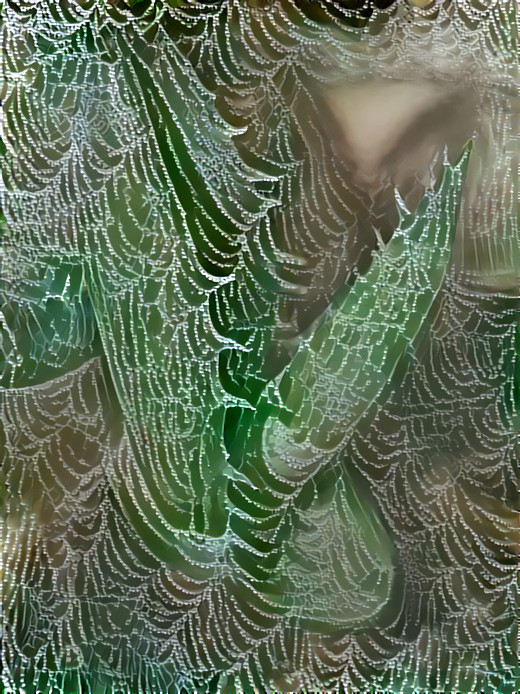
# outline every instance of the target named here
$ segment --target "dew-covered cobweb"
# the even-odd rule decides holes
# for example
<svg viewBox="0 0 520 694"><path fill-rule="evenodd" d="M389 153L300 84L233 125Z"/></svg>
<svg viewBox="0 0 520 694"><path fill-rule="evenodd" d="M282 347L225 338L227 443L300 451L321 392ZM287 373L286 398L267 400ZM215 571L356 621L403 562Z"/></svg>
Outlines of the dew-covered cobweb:
<svg viewBox="0 0 520 694"><path fill-rule="evenodd" d="M322 0L3 0L1 6L1 412L1 690L10 693L161 694L179 692L518 692L516 580L519 548L517 478L520 384L518 188L518 59L516 2L507 0Z"/></svg>

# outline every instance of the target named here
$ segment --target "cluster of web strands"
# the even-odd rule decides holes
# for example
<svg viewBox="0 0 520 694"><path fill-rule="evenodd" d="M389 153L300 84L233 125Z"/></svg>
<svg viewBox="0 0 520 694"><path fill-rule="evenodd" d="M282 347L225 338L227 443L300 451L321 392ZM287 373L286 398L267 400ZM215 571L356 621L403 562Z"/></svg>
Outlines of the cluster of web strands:
<svg viewBox="0 0 520 694"><path fill-rule="evenodd" d="M515 691L514 369L518 256L510 104L516 52L513 4L404 5L368 12L341 3L283 2L253 8L243 3L85 2L5 2L3 9L4 252L2 262L3 411L2 514L2 676L6 691L281 691L339 689L402 691ZM412 215L389 184L370 197L327 136L322 83L359 80L372 70L401 81L414 63L433 80L451 79L444 62L430 61L433 49L457 62L478 82L482 125L471 152L452 164L440 157L435 189L412 180L401 193L424 198Z"/></svg>

